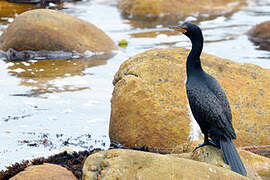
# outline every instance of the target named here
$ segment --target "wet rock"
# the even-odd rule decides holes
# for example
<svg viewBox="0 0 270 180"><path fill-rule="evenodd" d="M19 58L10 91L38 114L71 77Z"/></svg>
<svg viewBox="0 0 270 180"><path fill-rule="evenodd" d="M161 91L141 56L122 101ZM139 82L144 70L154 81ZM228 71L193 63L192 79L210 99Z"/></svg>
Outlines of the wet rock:
<svg viewBox="0 0 270 180"><path fill-rule="evenodd" d="M51 3L49 2L54 3L60 3L65 1L63 0L8 0L9 2L16 3L31 4L40 4L45 5L47 3Z"/></svg>
<svg viewBox="0 0 270 180"><path fill-rule="evenodd" d="M56 51L64 51L69 52L76 51L83 54L86 50L93 52L103 52L107 53L117 49L117 48L113 41L102 31L93 25L85 21L69 15L64 13L53 10L43 9L39 9L35 10L28 11L19 15L9 26L0 38L1 45L0 49L6 51L11 48L12 48L18 51L26 50L41 51L39 50Z"/></svg>
<svg viewBox="0 0 270 180"><path fill-rule="evenodd" d="M19 3L32 4L36 4L41 2L43 0L7 0L10 2L15 3Z"/></svg>
<svg viewBox="0 0 270 180"><path fill-rule="evenodd" d="M25 4L35 4L43 7L48 6L50 6L50 3L54 3L53 6L55 6L55 4L60 4L66 2L81 1L79 0L6 0L12 3Z"/></svg>
<svg viewBox="0 0 270 180"><path fill-rule="evenodd" d="M23 12L31 10L40 8L40 6L35 4L20 4L9 2L5 0L1 0L0 3L0 20L1 24L5 24L6 25L10 24L13 20L13 18L17 16L19 14L23 13ZM60 3L60 4L55 5L52 7L49 8L54 9L60 10L58 9L63 9L64 3Z"/></svg>
<svg viewBox="0 0 270 180"><path fill-rule="evenodd" d="M23 4L25 5L11 3L6 1L2 1L2 0L0 2L0 17L14 17L16 13L17 14L20 14L24 12L29 10L38 8L37 6L29 4Z"/></svg>
<svg viewBox="0 0 270 180"><path fill-rule="evenodd" d="M58 180L77 180L77 178L71 172L64 168L60 166L52 164L43 164L45 165L40 165L30 166L28 167L23 171L14 176L15 177L10 178L10 180L52 180L56 178L56 176Z"/></svg>
<svg viewBox="0 0 270 180"><path fill-rule="evenodd" d="M122 10L124 14L130 15L134 17L168 17L168 16L172 17L179 16L183 17L184 16L195 15L195 16L203 14L214 15L219 15L231 12L236 10L244 4L245 4L245 0L237 0L239 1L231 0L219 0L211 1L213 0L196 1L192 2L189 0L166 0L168 1L163 0L159 1L153 0L120 0L118 7Z"/></svg>
<svg viewBox="0 0 270 180"><path fill-rule="evenodd" d="M111 140L129 147L139 147L146 146L152 151L169 152L179 144L186 142L189 138L194 139L197 132L191 127L192 123L190 116L185 89L185 78L186 80L185 63L189 50L181 48L174 48L170 49L156 49L139 54L129 59L123 63L114 78L114 89L111 101L111 116L109 132ZM267 87L270 87L270 70L261 68L255 65L237 63L210 55L202 54L202 65L206 72L214 76L220 83L226 92L231 106L233 118L233 124L238 139L234 142L237 146L266 145L270 143L269 130L270 118L269 120L270 106L270 92Z"/></svg>
<svg viewBox="0 0 270 180"><path fill-rule="evenodd" d="M259 24L254 27L250 30L249 29L248 36L249 34L249 39L254 42L254 43L259 45L261 49L270 50L270 21L266 21L266 22Z"/></svg>
<svg viewBox="0 0 270 180"><path fill-rule="evenodd" d="M92 155L87 158L83 167L83 180L102 179L112 180L119 179L142 179L152 180L161 179L198 179L198 177L201 179L248 179L227 169L204 163L187 159L181 158L176 158L168 155L164 155L146 152L137 151L131 150L110 150L108 151L101 151Z"/></svg>

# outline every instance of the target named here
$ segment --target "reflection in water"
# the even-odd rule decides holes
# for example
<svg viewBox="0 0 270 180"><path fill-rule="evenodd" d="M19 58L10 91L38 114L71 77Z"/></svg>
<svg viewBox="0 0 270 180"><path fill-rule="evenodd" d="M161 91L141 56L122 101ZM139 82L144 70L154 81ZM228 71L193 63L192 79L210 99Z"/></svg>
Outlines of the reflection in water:
<svg viewBox="0 0 270 180"><path fill-rule="evenodd" d="M108 55L98 56L93 56L87 59L63 60L42 60L38 61L34 60L24 61L14 61L7 64L9 70L9 74L21 78L21 85L29 87L32 87L31 91L26 94L12 94L18 96L38 96L45 93L62 92L71 92L89 89L87 82L81 81L80 83L77 77L80 76L85 76L84 70L90 67L92 67L106 64L107 60L112 57L112 54Z"/></svg>
<svg viewBox="0 0 270 180"><path fill-rule="evenodd" d="M165 35L169 36L174 35L178 35L179 33L168 30L168 28L163 28L159 30L155 29L150 30L152 31L141 32L131 33L130 35L135 38L155 38L160 35L162 34Z"/></svg>
<svg viewBox="0 0 270 180"><path fill-rule="evenodd" d="M161 17L135 17L137 18L132 17L122 14L123 18L127 19L129 24L133 27L136 28L154 28L160 26L166 27L170 26L177 25L184 22L185 21L191 21L191 18L193 23L197 24L202 21L213 20L220 16L216 14L208 15L210 14L201 14L197 13L199 14L195 14L188 16L177 16L173 15ZM235 11L231 12L224 12L223 17L229 18L233 15Z"/></svg>
<svg viewBox="0 0 270 180"><path fill-rule="evenodd" d="M123 15L122 15L124 18L129 20L128 22L132 27L137 28L154 28L161 25L165 27L167 27L171 25L176 25L181 20L185 20L182 18L169 16L171 17L167 18L169 17L165 17L159 18L160 17L154 18L143 17L139 18L131 18L127 16Z"/></svg>
<svg viewBox="0 0 270 180"><path fill-rule="evenodd" d="M11 48L7 50L9 51L3 52L2 50L3 57L5 57L5 59L10 61L17 60L59 60L78 59L82 57L83 57L83 55L78 53L75 51L71 52L59 51L45 51L47 50L35 51L29 50L17 51ZM0 55L1 58L1 54ZM1 53L1 50L0 52Z"/></svg>

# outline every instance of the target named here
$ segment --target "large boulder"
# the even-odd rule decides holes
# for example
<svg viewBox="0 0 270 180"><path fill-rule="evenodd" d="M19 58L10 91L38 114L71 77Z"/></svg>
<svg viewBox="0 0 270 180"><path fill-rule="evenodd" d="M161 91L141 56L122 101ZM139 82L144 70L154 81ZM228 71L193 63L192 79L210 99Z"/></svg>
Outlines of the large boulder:
<svg viewBox="0 0 270 180"><path fill-rule="evenodd" d="M236 179L238 180L247 178L238 174L233 172L230 170L205 163L182 158L176 158L172 156L139 151L129 150L122 150L118 149L118 150L101 151L89 156L86 160L83 167L83 180L104 179L109 180L113 180L117 179L121 180L128 179L148 180L165 179L213 179Z"/></svg>
<svg viewBox="0 0 270 180"><path fill-rule="evenodd" d="M118 7L122 10L124 14L131 15L134 17L173 17L181 16L181 17L185 16L203 14L215 15L219 15L231 12L237 9L245 4L245 0L214 0L216 1L211 0L197 1L192 2L189 0L158 0L160 1L152 0L120 0Z"/></svg>
<svg viewBox="0 0 270 180"><path fill-rule="evenodd" d="M85 21L64 13L53 10L45 9L34 10L28 11L19 15L9 26L0 38L0 49L7 51L10 47L18 51L26 50L41 51L39 50L58 51L69 51L67 52L76 51L83 54L85 51L100 52L104 52L106 53L111 51L117 49L117 48L113 41L102 31L93 25Z"/></svg>
<svg viewBox="0 0 270 180"><path fill-rule="evenodd" d="M254 27L248 32L249 38L252 41L257 44L263 49L265 49L270 50L270 21L266 21L266 22L259 24Z"/></svg>
<svg viewBox="0 0 270 180"><path fill-rule="evenodd" d="M35 165L27 167L25 170L10 178L10 180L56 180L54 179L61 180L77 180L77 179L72 173L72 172L58 165L50 164L44 164L42 165Z"/></svg>
<svg viewBox="0 0 270 180"><path fill-rule="evenodd" d="M194 124L190 115L185 89L185 83L186 75L185 68L186 60L189 50L181 48L174 48L170 49L157 49L148 51L137 55L125 61L115 75L113 83L115 85L111 102L111 115L109 133L110 137L113 142L117 142L129 147L137 147L146 146L152 151L170 152L174 147L185 142L189 139L194 139ZM210 55L202 54L202 65L206 72L214 76L220 83L226 92L231 106L233 118L233 125L237 135L237 140L233 142L238 146L261 145L270 144L269 127L270 121L269 117L270 113L270 91L268 90L270 86L270 70L261 68L255 65L237 63Z"/></svg>

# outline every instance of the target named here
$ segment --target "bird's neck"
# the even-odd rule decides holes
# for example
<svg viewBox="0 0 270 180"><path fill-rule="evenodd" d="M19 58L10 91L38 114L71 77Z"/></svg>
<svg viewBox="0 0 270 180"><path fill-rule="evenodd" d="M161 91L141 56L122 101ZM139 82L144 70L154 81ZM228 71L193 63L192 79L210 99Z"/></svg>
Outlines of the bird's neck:
<svg viewBox="0 0 270 180"><path fill-rule="evenodd" d="M200 41L196 40L191 40L192 42L192 48L188 56L186 64L187 75L189 75L193 73L194 72L198 72L202 70L201 64L200 57L202 51L203 45L203 39L201 40L200 38Z"/></svg>

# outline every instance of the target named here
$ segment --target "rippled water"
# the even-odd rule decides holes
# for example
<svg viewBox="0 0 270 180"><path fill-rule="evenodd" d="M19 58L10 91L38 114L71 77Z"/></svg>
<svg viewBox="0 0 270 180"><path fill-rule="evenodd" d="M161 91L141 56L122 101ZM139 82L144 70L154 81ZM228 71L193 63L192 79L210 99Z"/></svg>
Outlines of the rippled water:
<svg viewBox="0 0 270 180"><path fill-rule="evenodd" d="M98 147L105 148L109 146L108 130L110 115L110 100L113 89L112 80L121 63L129 57L152 48L166 48L179 46L191 48L191 44L186 37L176 35L166 31L168 22L158 23L141 22L122 17L114 2L106 0L94 0L84 2L66 3L62 6L60 11L68 13L92 23L104 31L117 43L124 38L128 41L128 46L119 50L114 56L94 56L90 58L71 60L52 60L6 61L5 56L0 56L0 86L1 90L0 97L0 169L15 162L36 157L45 156L55 153L65 147L71 147L75 150L89 149ZM253 1L248 6L237 12L230 15L200 20L193 18L195 22L201 26L205 39L204 52L230 59L237 62L255 64L265 68L270 68L270 52L262 50L247 39L246 33L250 28L257 24L270 19L270 0ZM0 32L7 27L9 23L13 21L13 17L2 17L0 21Z"/></svg>

